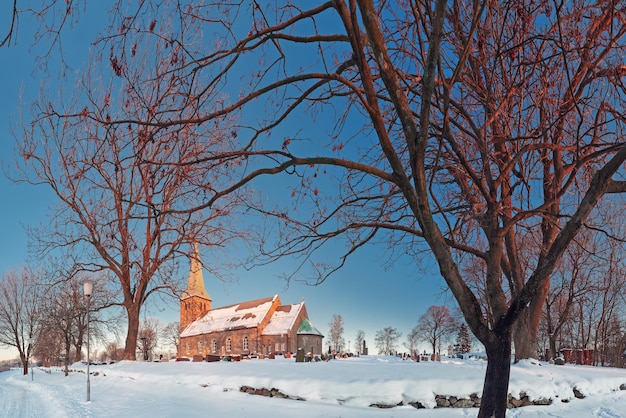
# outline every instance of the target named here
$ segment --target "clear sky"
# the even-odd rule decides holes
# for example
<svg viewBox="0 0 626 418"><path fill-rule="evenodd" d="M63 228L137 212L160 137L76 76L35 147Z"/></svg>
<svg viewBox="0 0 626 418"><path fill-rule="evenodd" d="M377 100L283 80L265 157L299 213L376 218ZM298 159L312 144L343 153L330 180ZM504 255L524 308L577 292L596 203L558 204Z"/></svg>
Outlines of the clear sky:
<svg viewBox="0 0 626 418"><path fill-rule="evenodd" d="M369 350L375 350L374 341L375 332L387 326L393 326L403 333L401 351L407 334L430 305L453 304L449 296L442 295L443 281L436 269L417 266L409 259L401 259L392 266L385 266L384 249L371 246L353 256L344 268L318 287L296 283L286 284L279 276L290 267L288 261L248 271L235 272L238 279L232 283L224 283L205 272L204 277L207 289L213 300L213 306L218 307L247 300L279 295L284 304L298 303L304 296L311 321L324 334L328 334L329 323L334 313L342 315L345 327L344 337L354 350L354 338L358 329L364 329ZM22 112L25 119L29 118L29 103L38 95L41 73L35 73L38 51L32 48L34 28L34 22L22 18L16 42L0 50L0 158L4 170L12 164L14 143L10 128L18 123ZM46 222L48 208L56 204L53 194L43 186L37 187L25 184L13 184L3 174L0 179L0 274L26 264L28 260L26 226ZM96 8L101 7L100 2L89 2L78 26L63 33L64 59L77 70L87 65L90 40L107 24L106 16ZM177 304L163 305L156 301L145 311L145 316L158 317L165 323L178 320ZM11 2L1 2L0 7L0 34L3 38L8 28ZM0 359L15 357L16 352L0 349ZM52 76L56 73L52 70L48 73Z"/></svg>

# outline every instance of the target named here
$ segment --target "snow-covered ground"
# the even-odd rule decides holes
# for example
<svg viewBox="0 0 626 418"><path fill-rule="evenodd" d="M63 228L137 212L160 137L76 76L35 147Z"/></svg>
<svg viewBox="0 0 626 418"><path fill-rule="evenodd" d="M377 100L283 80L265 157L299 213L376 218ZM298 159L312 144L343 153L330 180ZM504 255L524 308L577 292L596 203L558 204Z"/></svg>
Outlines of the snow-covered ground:
<svg viewBox="0 0 626 418"><path fill-rule="evenodd" d="M454 360L416 363L392 357L364 356L359 358L341 359L316 363L296 363L294 359L254 360L208 363L178 362L149 363L145 362L122 362L110 365L91 366L91 402L86 402L86 365L75 364L69 376L64 378L61 368L36 368L33 376L23 376L18 369L0 373L0 417L198 417L202 416L238 418L243 417L469 417L476 416L477 408L435 408L435 393L467 398L473 393L480 395L486 362L479 360ZM507 417L560 417L575 418L579 417L626 418L626 391L618 388L626 386L626 370L583 366L559 366L533 361L513 365L509 391L515 395L525 391L531 399L553 399L550 406L529 406L509 410ZM252 395L239 391L245 385L255 388L277 389L293 399ZM418 401L429 409L416 409L408 404ZM400 405L387 409L374 408L371 404ZM579 399L574 397L573 386L586 397Z"/></svg>

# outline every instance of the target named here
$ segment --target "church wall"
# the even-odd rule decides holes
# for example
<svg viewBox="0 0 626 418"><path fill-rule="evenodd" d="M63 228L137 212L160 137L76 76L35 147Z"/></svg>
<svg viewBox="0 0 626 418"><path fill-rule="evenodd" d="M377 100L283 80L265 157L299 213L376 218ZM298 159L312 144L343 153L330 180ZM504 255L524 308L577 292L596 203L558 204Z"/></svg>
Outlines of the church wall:
<svg viewBox="0 0 626 418"><path fill-rule="evenodd" d="M297 340L298 338L298 346L303 348L305 353L310 352L313 354L320 355L322 354L323 346L323 338L318 335L298 335Z"/></svg>
<svg viewBox="0 0 626 418"><path fill-rule="evenodd" d="M258 329L256 328L233 330L181 338L179 348L179 356L186 357L191 357L194 355L216 354L221 356L230 355L248 354L260 352L260 341L258 337Z"/></svg>
<svg viewBox="0 0 626 418"><path fill-rule="evenodd" d="M297 335L295 331L293 331L280 335L262 336L262 349L263 349L261 353L266 355L270 353L281 354L288 352L292 353L296 353L297 349Z"/></svg>
<svg viewBox="0 0 626 418"><path fill-rule="evenodd" d="M201 316L206 311L210 310L211 304L211 300L206 299L196 296L192 296L180 301L180 331L184 330L189 324Z"/></svg>

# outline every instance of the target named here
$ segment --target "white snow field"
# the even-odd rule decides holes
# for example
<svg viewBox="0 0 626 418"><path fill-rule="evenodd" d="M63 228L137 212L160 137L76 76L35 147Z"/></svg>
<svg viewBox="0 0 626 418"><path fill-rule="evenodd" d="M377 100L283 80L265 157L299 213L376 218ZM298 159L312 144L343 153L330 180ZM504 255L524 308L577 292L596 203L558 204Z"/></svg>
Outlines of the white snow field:
<svg viewBox="0 0 626 418"><path fill-rule="evenodd" d="M230 417L272 418L280 417L476 417L478 408L436 408L435 394L468 398L473 394L480 395L486 362L482 360L445 360L441 362L413 362L394 357L363 356L326 362L296 363L293 358L255 359L236 362L124 362L108 365L90 366L91 402L86 401L86 365L78 363L72 366L70 375L65 378L61 368L35 368L34 375L22 376L21 370L15 369L0 373L0 417ZM515 396L524 391L531 400L548 398L553 402L547 406L527 406L508 410L507 417L556 418L596 417L601 418L626 418L626 389L626 369L567 365L561 366L535 361L527 361L512 366L509 392ZM277 389L288 398L261 396L240 392L242 385L258 389ZM418 409L408 404L418 402L427 408ZM372 405L402 405L389 408L373 407ZM574 396L574 386L579 392L580 399Z"/></svg>

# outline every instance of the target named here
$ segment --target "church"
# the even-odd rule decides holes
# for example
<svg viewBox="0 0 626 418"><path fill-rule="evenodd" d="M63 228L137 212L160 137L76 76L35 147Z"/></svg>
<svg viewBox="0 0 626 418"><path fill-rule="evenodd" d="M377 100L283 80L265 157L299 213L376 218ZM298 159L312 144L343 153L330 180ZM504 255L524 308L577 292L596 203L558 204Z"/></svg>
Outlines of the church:
<svg viewBox="0 0 626 418"><path fill-rule="evenodd" d="M197 245L192 258L187 286L180 300L180 333L177 357L205 356L211 354L223 357L230 355L279 354L294 353L300 348L313 354L321 354L323 335L310 323L304 300L297 304L283 305L278 295L213 309L211 305L212 301L205 287Z"/></svg>

